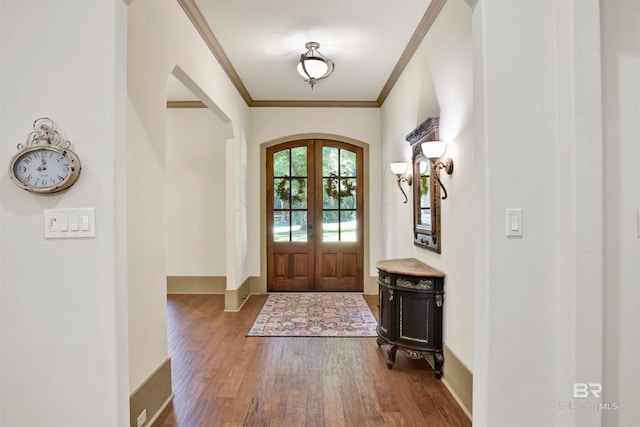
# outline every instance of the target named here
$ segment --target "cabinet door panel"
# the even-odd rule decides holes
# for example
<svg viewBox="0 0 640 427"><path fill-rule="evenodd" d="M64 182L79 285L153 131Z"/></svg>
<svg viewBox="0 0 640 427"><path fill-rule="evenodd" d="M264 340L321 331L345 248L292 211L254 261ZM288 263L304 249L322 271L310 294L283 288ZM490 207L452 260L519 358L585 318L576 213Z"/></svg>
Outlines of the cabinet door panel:
<svg viewBox="0 0 640 427"><path fill-rule="evenodd" d="M398 298L399 308L399 313L398 336L397 341L410 345L422 347L429 347L433 346L433 316L435 308L434 300L432 295L409 292L399 292Z"/></svg>
<svg viewBox="0 0 640 427"><path fill-rule="evenodd" d="M382 335L384 337L393 341L394 337L391 334L393 330L391 322L394 311L392 307L394 303L393 298L393 292L387 287L383 286L379 286L379 331Z"/></svg>

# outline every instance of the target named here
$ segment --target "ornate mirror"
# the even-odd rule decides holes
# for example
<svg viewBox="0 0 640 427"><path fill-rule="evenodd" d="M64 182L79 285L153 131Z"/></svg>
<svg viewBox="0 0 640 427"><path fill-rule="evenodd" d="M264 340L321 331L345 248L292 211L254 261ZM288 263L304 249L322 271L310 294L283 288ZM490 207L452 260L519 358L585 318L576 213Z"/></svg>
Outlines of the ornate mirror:
<svg viewBox="0 0 640 427"><path fill-rule="evenodd" d="M440 187L434 178L435 174L433 162L422 153L421 144L424 142L438 140L439 117L427 119L405 138L412 148L413 182L413 211L414 245L440 253Z"/></svg>

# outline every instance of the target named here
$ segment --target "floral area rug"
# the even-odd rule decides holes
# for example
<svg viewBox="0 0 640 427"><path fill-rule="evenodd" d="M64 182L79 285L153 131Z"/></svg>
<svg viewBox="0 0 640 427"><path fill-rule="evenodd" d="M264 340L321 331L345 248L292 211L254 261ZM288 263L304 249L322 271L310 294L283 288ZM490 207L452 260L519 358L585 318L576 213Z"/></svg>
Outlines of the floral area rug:
<svg viewBox="0 0 640 427"><path fill-rule="evenodd" d="M247 336L296 337L372 337L377 336L377 322L362 295L355 293L275 293L269 295L262 309Z"/></svg>

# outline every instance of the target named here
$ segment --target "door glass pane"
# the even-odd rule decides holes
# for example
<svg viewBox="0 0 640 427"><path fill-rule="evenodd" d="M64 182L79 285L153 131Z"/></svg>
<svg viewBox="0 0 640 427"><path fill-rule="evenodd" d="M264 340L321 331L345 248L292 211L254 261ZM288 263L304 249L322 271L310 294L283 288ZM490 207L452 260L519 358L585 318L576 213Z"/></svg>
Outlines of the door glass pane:
<svg viewBox="0 0 640 427"><path fill-rule="evenodd" d="M288 211L274 211L274 242L286 242L290 241L290 235L291 231L289 219L288 217L289 213Z"/></svg>
<svg viewBox="0 0 640 427"><path fill-rule="evenodd" d="M340 241L347 242L355 242L357 239L357 235L356 231L357 227L356 215L356 211L351 210L347 211L340 211Z"/></svg>
<svg viewBox="0 0 640 427"><path fill-rule="evenodd" d="M274 209L285 209L290 207L289 203L291 195L290 190L290 180L286 178L274 178Z"/></svg>
<svg viewBox="0 0 640 427"><path fill-rule="evenodd" d="M291 241L298 242L307 242L307 211L292 211L291 232Z"/></svg>
<svg viewBox="0 0 640 427"><path fill-rule="evenodd" d="M323 178L323 209L337 209L339 204L338 189L338 178Z"/></svg>
<svg viewBox="0 0 640 427"><path fill-rule="evenodd" d="M291 180L291 207L295 209L305 209L307 206L307 178L296 178Z"/></svg>
<svg viewBox="0 0 640 427"><path fill-rule="evenodd" d="M290 150L282 150L274 153L273 158L273 177L282 177L290 175L290 162L289 158Z"/></svg>
<svg viewBox="0 0 640 427"><path fill-rule="evenodd" d="M291 149L291 176L296 177L307 177L307 147L297 147Z"/></svg>
<svg viewBox="0 0 640 427"><path fill-rule="evenodd" d="M334 210L332 211L323 211L322 239L325 242L335 242L339 241L339 211Z"/></svg>
<svg viewBox="0 0 640 427"><path fill-rule="evenodd" d="M356 175L356 153L351 151L345 150L340 150L340 176L355 177Z"/></svg>
<svg viewBox="0 0 640 427"><path fill-rule="evenodd" d="M355 152L334 147L323 147L323 198L323 242L356 241L357 236L356 211L357 202L356 195L357 180L356 175L357 168Z"/></svg>
<svg viewBox="0 0 640 427"><path fill-rule="evenodd" d="M327 178L333 174L337 176L339 173L338 167L339 163L339 149L334 147L323 147L323 157L322 161L323 165L323 169L322 175Z"/></svg>
<svg viewBox="0 0 640 427"><path fill-rule="evenodd" d="M273 153L273 158L274 216L274 242L298 242L307 241L307 210L308 206L307 147L295 147Z"/></svg>
<svg viewBox="0 0 640 427"><path fill-rule="evenodd" d="M340 209L354 209L356 205L355 203L356 193L356 180L353 178L341 178L340 181Z"/></svg>

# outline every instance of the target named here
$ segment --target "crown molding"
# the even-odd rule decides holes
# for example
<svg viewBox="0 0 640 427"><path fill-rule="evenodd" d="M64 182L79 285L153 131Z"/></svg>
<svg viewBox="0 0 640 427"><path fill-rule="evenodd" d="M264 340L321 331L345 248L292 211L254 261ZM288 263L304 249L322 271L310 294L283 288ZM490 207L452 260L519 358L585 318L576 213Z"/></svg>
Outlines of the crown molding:
<svg viewBox="0 0 640 427"><path fill-rule="evenodd" d="M378 97L376 101L379 106L382 106L384 102L390 93L393 87L412 58L424 38L439 14L447 0L432 0L423 17L408 43L406 47Z"/></svg>
<svg viewBox="0 0 640 427"><path fill-rule="evenodd" d="M254 100L250 106L253 107L293 107L312 108L316 107L333 108L379 108L380 106L374 101L341 101L337 100L317 101L293 100Z"/></svg>
<svg viewBox="0 0 640 427"><path fill-rule="evenodd" d="M349 108L380 108L411 59L443 7L447 0L432 0L401 56L380 93L376 101L289 101L267 100L253 100L250 94L228 58L194 0L177 0L187 16L190 20L245 102L250 107L326 107ZM190 101L171 101L167 103L167 108L202 108L207 106L186 105ZM469 0L473 3L477 0Z"/></svg>
<svg viewBox="0 0 640 427"><path fill-rule="evenodd" d="M208 108L205 104L200 101L167 101L167 108Z"/></svg>
<svg viewBox="0 0 640 427"><path fill-rule="evenodd" d="M293 100L284 101L280 100L259 100L251 102L250 107L277 107L284 108L288 107L303 108L379 108L379 105L374 101L315 101ZM166 108L208 108L205 104L200 101L190 101L167 101Z"/></svg>
<svg viewBox="0 0 640 427"><path fill-rule="evenodd" d="M218 41L194 0L177 0L180 5L215 57L247 105L251 105L252 99L250 95Z"/></svg>

